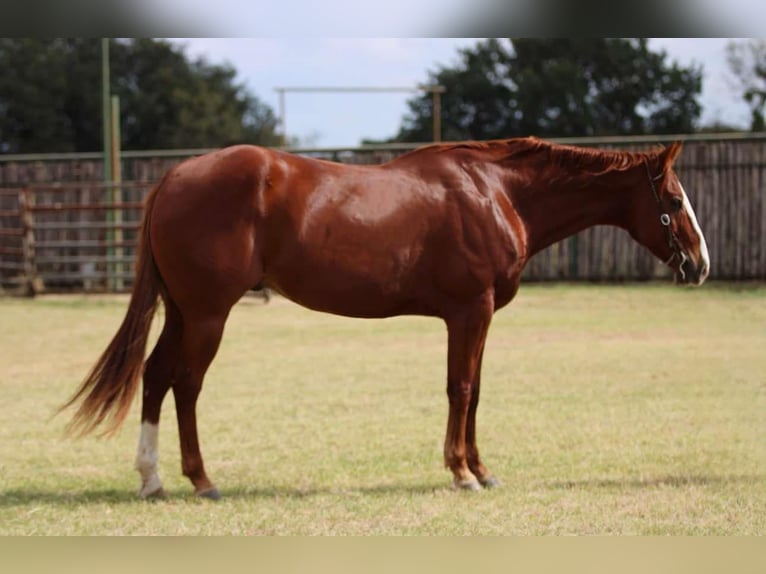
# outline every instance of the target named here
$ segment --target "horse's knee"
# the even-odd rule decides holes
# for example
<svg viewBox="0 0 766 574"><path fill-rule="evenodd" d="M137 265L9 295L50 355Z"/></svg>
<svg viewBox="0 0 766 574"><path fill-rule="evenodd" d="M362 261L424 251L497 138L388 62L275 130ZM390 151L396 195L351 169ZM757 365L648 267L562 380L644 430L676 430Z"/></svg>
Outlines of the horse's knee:
<svg viewBox="0 0 766 574"><path fill-rule="evenodd" d="M448 380L447 387L447 393L451 406L452 404L469 405L473 392L473 384L471 380Z"/></svg>

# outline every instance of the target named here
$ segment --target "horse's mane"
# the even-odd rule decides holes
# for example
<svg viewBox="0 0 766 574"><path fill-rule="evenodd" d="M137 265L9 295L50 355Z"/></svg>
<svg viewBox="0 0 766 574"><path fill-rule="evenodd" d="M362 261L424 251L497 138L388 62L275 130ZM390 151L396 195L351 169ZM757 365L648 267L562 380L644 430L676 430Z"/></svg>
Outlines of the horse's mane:
<svg viewBox="0 0 766 574"><path fill-rule="evenodd" d="M469 153L475 153L477 158L502 163L512 162L533 154L545 154L548 162L564 166L576 167L592 173L596 173L615 170L622 171L630 169L644 162L646 158L657 154L661 150L653 150L649 152L638 152L598 149L559 144L532 137L498 140L454 142L433 144L422 147L405 154L401 158L414 158L421 154L436 154L463 150Z"/></svg>

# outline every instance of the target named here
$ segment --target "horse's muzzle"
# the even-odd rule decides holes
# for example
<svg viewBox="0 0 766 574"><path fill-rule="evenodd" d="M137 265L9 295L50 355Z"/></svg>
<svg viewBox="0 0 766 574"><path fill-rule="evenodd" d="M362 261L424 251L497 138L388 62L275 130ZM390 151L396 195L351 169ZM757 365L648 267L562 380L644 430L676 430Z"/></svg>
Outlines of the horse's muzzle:
<svg viewBox="0 0 766 574"><path fill-rule="evenodd" d="M676 282L683 285L691 285L698 286L702 285L708 276L709 272L708 264L703 260L702 260L695 264L691 259L685 259L676 272Z"/></svg>

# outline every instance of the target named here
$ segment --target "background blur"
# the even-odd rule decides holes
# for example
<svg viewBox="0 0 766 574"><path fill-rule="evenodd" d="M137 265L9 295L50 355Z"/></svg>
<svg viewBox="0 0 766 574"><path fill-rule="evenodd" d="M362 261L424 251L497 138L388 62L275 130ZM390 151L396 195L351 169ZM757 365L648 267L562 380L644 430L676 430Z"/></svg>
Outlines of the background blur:
<svg viewBox="0 0 766 574"><path fill-rule="evenodd" d="M712 253L711 279L749 280L766 278L766 205L763 188L766 175L766 40L745 38L287 38L0 38L0 190L0 286L9 292L129 290L143 197L169 167L184 159L218 147L241 143L285 147L295 152L348 163L382 163L414 147L433 141L504 138L533 135L573 144L638 150L680 139L686 143L677 170L691 198ZM615 228L593 228L551 247L532 260L525 271L528 280L642 281L669 277L669 271ZM241 15L273 22L276 30L290 26L267 9L257 14L242 4ZM330 9L315 22L320 25L334 12Z"/></svg>
<svg viewBox="0 0 766 574"><path fill-rule="evenodd" d="M287 142L292 145L333 147L358 145L367 140L429 141L433 133L412 133L417 123L430 124L430 95L415 92L418 85L440 83L447 89L442 97L443 137L507 137L532 133L551 137L651 133L753 130L755 113L762 123L764 100L764 40L727 38L571 39L380 38L177 38L173 39L121 39L110 42L110 90L122 99L123 148L127 150L187 147L213 147L237 141L268 144L284 111ZM101 150L102 46L98 39L43 40L5 39L0 46L0 65L9 72L0 77L0 153L84 152ZM408 88L412 92L286 92L282 103L277 88ZM666 121L656 121L663 108Z"/></svg>

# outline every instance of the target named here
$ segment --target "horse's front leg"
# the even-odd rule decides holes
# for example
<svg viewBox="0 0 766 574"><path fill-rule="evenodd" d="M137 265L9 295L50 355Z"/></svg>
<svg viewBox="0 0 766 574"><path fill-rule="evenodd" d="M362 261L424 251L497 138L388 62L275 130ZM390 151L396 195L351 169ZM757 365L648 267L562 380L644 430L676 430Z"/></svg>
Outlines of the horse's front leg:
<svg viewBox="0 0 766 574"><path fill-rule="evenodd" d="M475 443L467 446L467 437L475 438L475 420L471 421L469 435L469 414L474 395L474 386L480 367L484 344L494 308L494 300L492 291L487 291L470 303L457 309L446 318L448 333L448 355L447 392L449 400L449 415L444 450L445 465L451 470L454 476L454 485L459 488L477 490L481 488L480 479L485 479L489 474L477 476L474 471L481 471L481 467L469 465L469 455L474 459ZM475 405L472 412L475 418Z"/></svg>
<svg viewBox="0 0 766 574"><path fill-rule="evenodd" d="M469 468L483 486L489 488L498 486L501 484L491 473L481 460L476 442L476 414L479 398L481 379L481 372L484 348L482 348L477 367L475 373L472 388L472 393L467 415L466 436L466 441L467 461Z"/></svg>

